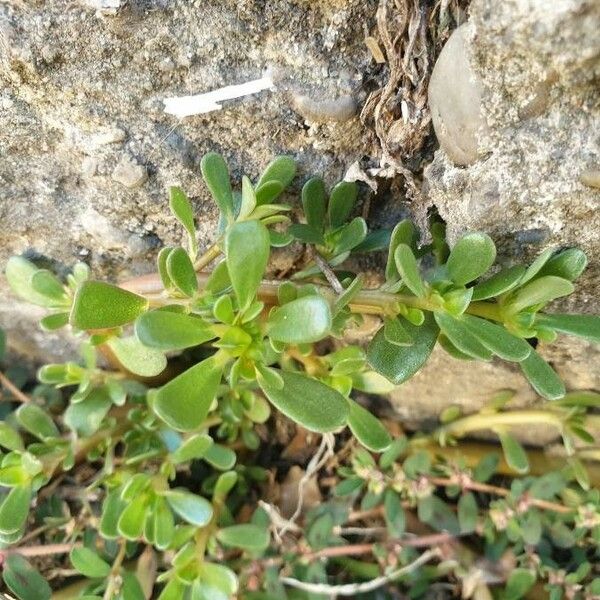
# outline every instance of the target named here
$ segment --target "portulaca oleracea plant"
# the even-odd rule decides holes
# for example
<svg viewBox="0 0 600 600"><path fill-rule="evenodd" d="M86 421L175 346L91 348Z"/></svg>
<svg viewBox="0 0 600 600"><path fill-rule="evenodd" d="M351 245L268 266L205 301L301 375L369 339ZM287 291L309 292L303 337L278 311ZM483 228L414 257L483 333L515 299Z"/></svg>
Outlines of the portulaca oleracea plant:
<svg viewBox="0 0 600 600"><path fill-rule="evenodd" d="M40 325L46 331L68 326L82 338L81 361L45 365L39 370L40 394L22 404L0 424L0 484L8 489L0 505L0 541L6 549L3 581L20 600L51 598L51 586L15 548L31 527L46 527L58 514L30 514L30 506L46 507L49 487L87 463L96 470L81 489L80 508L87 517L70 527L56 525L55 540L70 544L70 564L85 580L73 598L195 600L314 598L314 594L366 595L393 582L407 586L418 599L434 581L461 581L464 597L488 598L488 580L474 578L475 562L459 552L450 561L437 544L478 538L491 559L512 548L513 570L498 582L505 598L520 598L540 579L555 600L574 591L585 598L600 594L600 580L593 577L593 555L600 539L600 499L578 443L592 444L599 396L591 392L567 393L562 380L534 348L565 333L600 343L600 317L546 312L547 304L571 293L588 260L578 248L543 252L531 264L495 269L496 246L486 233L467 233L449 249L441 222L431 221L430 243L419 245L420 233L411 221L402 221L390 232L369 230L363 217L353 217L357 196L356 183L340 182L328 193L321 179L309 179L302 189L303 223L290 224L289 206L277 202L297 172L290 157L277 157L254 184L244 176L240 193L232 190L228 169L221 155L210 153L201 160L202 175L220 211L217 241L200 255L191 202L179 187L170 190L170 208L187 233L184 246L163 248L158 254L156 274L114 284L91 279L88 266L79 262L65 280L21 257L11 257L4 272L17 296L49 310ZM357 400L357 394L386 394L419 371L438 343L454 359L488 361L496 358L516 364L545 404L529 411L508 411L504 405L511 395L500 394L485 411L467 417L452 408L441 415L439 428L430 435L392 436L386 426ZM308 512L299 529L300 508L287 524L274 508L254 503L252 512L238 515L266 479L268 470L254 460L263 442L256 429L273 417L273 409L322 439L319 458L332 454L336 435L359 445L339 468L334 500ZM561 433L567 457L563 466L534 478L528 453L510 432L511 423L549 423ZM310 246L310 263L286 281L265 281L271 249L299 242ZM365 556L339 550L351 546L343 527L360 521L353 506L382 519L387 538L376 538ZM363 276L341 268L352 254L388 251L384 284L366 290ZM492 430L500 439L503 456L448 455L465 435L480 430ZM379 315L382 326L365 347L344 343L344 332L359 324L364 314ZM413 510L431 533L407 537L407 513ZM57 415L48 399L52 390L63 389L67 404ZM553 543L569 554L571 571L550 551ZM497 474L515 479L507 488L486 483ZM190 484L190 469L202 472L201 483ZM143 570L150 555L156 567Z"/></svg>

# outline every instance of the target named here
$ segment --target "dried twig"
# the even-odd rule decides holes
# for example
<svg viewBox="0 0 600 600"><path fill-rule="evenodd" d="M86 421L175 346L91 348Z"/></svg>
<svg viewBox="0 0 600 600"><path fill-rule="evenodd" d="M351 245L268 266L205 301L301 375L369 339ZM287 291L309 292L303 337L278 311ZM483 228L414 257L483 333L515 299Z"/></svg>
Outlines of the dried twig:
<svg viewBox="0 0 600 600"><path fill-rule="evenodd" d="M295 510L291 518L285 522L283 526L280 530L274 533L279 540L288 531L292 529L301 513L303 504L303 489L313 475L319 471L334 453L334 446L335 440L333 434L329 433L325 433L322 437L320 446L315 454L311 459L306 469L305 473L300 480L298 484L298 502Z"/></svg>
<svg viewBox="0 0 600 600"><path fill-rule="evenodd" d="M69 553L74 548L83 546L81 543L59 543L55 544L51 544L31 546L24 546L4 549L0 551L0 565L6 557L12 554L18 554L25 557L33 557L46 556Z"/></svg>
<svg viewBox="0 0 600 600"><path fill-rule="evenodd" d="M344 289L338 278L333 270L327 262L319 253L315 251L314 254L314 259L317 265L331 286L335 293L339 295L343 294Z"/></svg>
<svg viewBox="0 0 600 600"><path fill-rule="evenodd" d="M332 597L339 596L354 596L363 593L367 593L377 589L398 578L413 572L421 566L440 556L440 549L429 549L413 562L389 573L366 582L353 584L337 585L322 584L305 582L289 577L283 577L280 579L283 584L312 593L319 594L325 594Z"/></svg>
<svg viewBox="0 0 600 600"><path fill-rule="evenodd" d="M30 402L30 398L18 388L0 371L0 385L6 390L12 394L15 400L24 403Z"/></svg>

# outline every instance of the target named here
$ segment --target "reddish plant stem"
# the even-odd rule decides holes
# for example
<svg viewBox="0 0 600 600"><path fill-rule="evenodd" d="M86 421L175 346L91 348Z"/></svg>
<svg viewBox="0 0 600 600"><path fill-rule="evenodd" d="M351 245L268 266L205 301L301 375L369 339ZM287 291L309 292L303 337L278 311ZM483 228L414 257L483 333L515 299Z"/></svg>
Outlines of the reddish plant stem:
<svg viewBox="0 0 600 600"><path fill-rule="evenodd" d="M1 371L0 373L0 385L6 390L12 394L17 401L24 403L30 402L30 398L13 384Z"/></svg>
<svg viewBox="0 0 600 600"><path fill-rule="evenodd" d="M428 481L437 486L449 487L450 486L460 486L462 489L487 493L503 497L509 497L510 491L504 488L488 484L471 481L462 482L452 478L428 477ZM533 506L543 510L547 510L565 514L573 512L573 509L561 504L556 503L534 498L530 498L524 497L523 499L528 506Z"/></svg>
<svg viewBox="0 0 600 600"><path fill-rule="evenodd" d="M9 555L18 554L24 557L35 557L69 553L74 548L81 547L82 543L62 543L58 544L53 544L17 547L4 549L0 551L0 565Z"/></svg>

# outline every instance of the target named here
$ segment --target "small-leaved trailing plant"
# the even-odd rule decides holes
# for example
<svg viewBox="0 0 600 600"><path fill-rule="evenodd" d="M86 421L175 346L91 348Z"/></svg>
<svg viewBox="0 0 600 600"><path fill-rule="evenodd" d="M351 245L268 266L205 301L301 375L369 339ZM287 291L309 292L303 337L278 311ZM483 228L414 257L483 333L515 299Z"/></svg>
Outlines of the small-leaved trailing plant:
<svg viewBox="0 0 600 600"><path fill-rule="evenodd" d="M40 326L46 331L68 326L82 338L81 361L46 365L39 370L40 384L28 398L2 374L6 394L22 404L0 422L1 468L0 540L4 583L21 600L50 599L51 586L26 557L36 557L36 547L23 546L24 538L43 540L48 554L69 552L70 565L83 579L56 593L55 598L202 600L344 597L384 598L383 590L400 586L416 599L433 587L468 598L522 598L535 586L545 585L551 599L599 597L600 500L598 467L588 461L599 456L591 431L598 429L599 395L589 391L566 394L563 382L530 342L549 343L560 333L600 342L600 317L544 312L550 301L569 295L587 263L584 253L575 248L544 252L531 264L495 269L496 248L486 233L469 233L448 248L442 223L431 222L430 243L419 246L419 233L411 221L402 221L391 231L369 231L363 217L352 218L357 198L356 183L341 182L328 193L321 179L311 178L302 189L303 223L290 224L289 206L277 202L297 171L290 157L275 158L255 184L244 176L240 193L232 190L228 169L221 155L210 153L201 160L202 175L220 211L217 241L200 255L191 203L180 188L170 189L170 209L186 231L186 244L160 250L157 273L116 285L91 279L87 265L78 263L64 281L22 257L11 257L4 272L12 289L21 299L49 309ZM398 438L356 400L357 393L384 394L413 376L425 364L437 342L456 359L489 361L496 357L516 364L546 403L529 410L506 410L509 394L500 394L480 413L464 416L454 407L442 413L437 431ZM323 440L317 458L332 458L335 440L355 438L351 455L341 449L333 498L286 521L272 505L258 502L269 472L259 453L273 408ZM551 461L525 449L510 432L514 424L549 424L563 436L566 459ZM296 241L308 244L310 262L289 281L264 281L271 250ZM365 290L363 276L340 268L351 254L388 250L384 284ZM380 315L382 326L366 347L344 344L344 332L360 323L362 314ZM498 435L504 458L460 438L483 429ZM74 488L66 502L53 494L65 480ZM309 475L321 475L322 459Z"/></svg>

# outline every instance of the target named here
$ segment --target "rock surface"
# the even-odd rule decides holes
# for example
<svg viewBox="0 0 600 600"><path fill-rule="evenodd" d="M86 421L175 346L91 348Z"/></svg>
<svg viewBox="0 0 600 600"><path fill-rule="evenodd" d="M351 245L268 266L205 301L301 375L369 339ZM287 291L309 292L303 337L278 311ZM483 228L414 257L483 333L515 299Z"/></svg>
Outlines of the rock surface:
<svg viewBox="0 0 600 600"><path fill-rule="evenodd" d="M217 212L199 175L199 159L209 150L221 151L230 163L233 179L239 183L243 171L254 179L275 154L293 154L299 162L298 187L310 174L321 173L331 183L342 178L346 167L364 155L367 133L346 105L343 121L310 126L291 106L294 94L323 101L354 96L373 58L363 42L364 28L374 24L377 0L330 0L320 3L292 0L226 0L218 2L207 0L112 0L71 2L67 11L64 0L22 2L0 3L0 266L13 254L28 254L62 272L79 259L88 262L97 277L115 279L150 271L159 246L180 242L181 232L168 210L168 186L178 184L190 195L197 214L200 247L208 247L215 235ZM200 93L258 78L268 68L277 73L278 89L227 103L222 110L179 121L163 112L163 98ZM47 361L65 354L65 345L38 332L31 309L17 304L0 276L0 325L10 328L10 343Z"/></svg>
<svg viewBox="0 0 600 600"><path fill-rule="evenodd" d="M567 0L550 4L542 0L497 2L493 0L474 0L470 7L470 33L462 38L475 77L481 81L480 109L485 122L468 162L454 150L466 146L465 130L458 127L441 132L435 127L442 147L425 171L426 203L421 210L434 205L446 222L451 243L468 230L482 230L491 235L499 248L499 261L509 266L513 260L528 260L548 247L563 248L577 245L586 251L590 262L573 295L555 306L555 310L600 313L600 190L593 186L593 173L600 163L600 3L590 0ZM518 371L502 363L466 363L450 358L439 348L430 363L412 380L401 386L392 398L401 414L419 419L437 417L440 405L455 402L473 411L498 387L516 390L515 404L526 405L535 401L535 396ZM562 337L554 344L542 347L541 351L562 376L569 389L600 389L600 352L598 347L573 338ZM449 88L456 73L457 62L442 62L436 78ZM456 99L430 88L430 97L443 115L459 108L444 105ZM527 432L527 439L545 442L552 432ZM471 118L475 120L476 104L474 96L471 102L462 97L462 106L469 104Z"/></svg>
<svg viewBox="0 0 600 600"><path fill-rule="evenodd" d="M479 148L479 140L486 132L486 124L483 116L482 103L482 82L471 63L469 40L473 33L472 25L468 23L461 26L454 31L443 48L433 70L429 84L428 97L433 125L438 142L450 160L457 165L468 165L474 163L481 155Z"/></svg>

